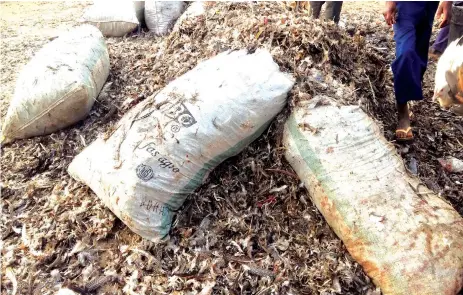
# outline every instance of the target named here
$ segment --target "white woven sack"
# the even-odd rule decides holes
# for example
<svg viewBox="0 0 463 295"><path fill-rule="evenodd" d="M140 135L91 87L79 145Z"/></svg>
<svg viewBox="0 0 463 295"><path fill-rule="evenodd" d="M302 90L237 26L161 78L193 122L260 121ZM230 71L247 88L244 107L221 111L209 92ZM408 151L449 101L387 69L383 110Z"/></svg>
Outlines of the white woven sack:
<svg viewBox="0 0 463 295"><path fill-rule="evenodd" d="M116 1L97 1L86 10L82 18L84 22L91 24L99 28L103 35L109 37L121 37L133 31L139 24L136 13L136 7L134 1L122 0Z"/></svg>
<svg viewBox="0 0 463 295"><path fill-rule="evenodd" d="M168 234L174 213L180 208L186 197L200 185L212 169L229 157L235 155L260 135L285 105L287 94L294 84L292 78L280 71L268 51L257 51L253 54L248 54L244 51L226 52L201 63L192 70L170 83L154 98L148 99L138 105L122 118L113 134L107 139L99 138L74 159L68 170L71 176L87 184L120 219L135 232L147 239L157 241Z"/></svg>
<svg viewBox="0 0 463 295"><path fill-rule="evenodd" d="M156 1L150 0L145 2L145 21L148 28L151 31L155 34L160 36L168 34L170 30L181 15L185 9L185 3L182 1Z"/></svg>
<svg viewBox="0 0 463 295"><path fill-rule="evenodd" d="M102 33L96 27L89 25L84 25L73 29L47 44L41 49L36 54L22 70L17 80L15 92L4 121L2 136L2 141L6 143L16 139L48 134L70 125L82 119L87 115L107 78L109 73L109 55Z"/></svg>
<svg viewBox="0 0 463 295"><path fill-rule="evenodd" d="M384 137L375 122L357 106L340 106L328 98L316 97L307 105L297 106L285 124L283 139L286 150L286 158L305 185L313 201L334 231L342 240L350 254L363 268L385 295L412 295L457 294L463 285L463 218L448 204L428 189L415 178L407 174L402 161L395 149Z"/></svg>

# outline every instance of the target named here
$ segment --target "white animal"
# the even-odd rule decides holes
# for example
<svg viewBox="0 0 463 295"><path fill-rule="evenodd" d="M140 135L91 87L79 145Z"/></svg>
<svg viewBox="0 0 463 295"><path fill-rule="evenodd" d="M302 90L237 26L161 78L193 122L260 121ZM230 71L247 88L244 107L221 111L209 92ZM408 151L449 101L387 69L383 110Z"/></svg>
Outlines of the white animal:
<svg viewBox="0 0 463 295"><path fill-rule="evenodd" d="M463 105L463 37L460 38L450 43L440 58L437 65L435 77L435 87L433 100L439 102L440 106L447 109L456 105Z"/></svg>

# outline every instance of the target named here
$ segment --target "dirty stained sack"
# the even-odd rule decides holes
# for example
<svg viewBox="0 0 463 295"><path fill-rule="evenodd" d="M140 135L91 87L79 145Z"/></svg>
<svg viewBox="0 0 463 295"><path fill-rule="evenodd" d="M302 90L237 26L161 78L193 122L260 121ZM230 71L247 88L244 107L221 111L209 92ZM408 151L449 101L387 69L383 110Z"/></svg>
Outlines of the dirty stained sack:
<svg viewBox="0 0 463 295"><path fill-rule="evenodd" d="M352 257L359 262L376 285L380 287L383 294L407 295L416 294L424 295L455 294L463 287L463 219L452 207L421 184L414 178L408 175L400 158L392 145L386 141L376 123L357 106L338 106L326 98L317 97L308 105L297 106L285 124L284 135L284 144L287 149L285 156L307 188L314 202L336 234L341 238Z"/></svg>
<svg viewBox="0 0 463 295"><path fill-rule="evenodd" d="M156 35L162 36L168 34L170 30L186 8L185 2L181 1L156 1L150 0L145 2L145 21L148 29Z"/></svg>
<svg viewBox="0 0 463 295"><path fill-rule="evenodd" d="M97 1L91 6L87 8L82 18L82 21L93 25L99 28L103 35L109 37L121 37L135 30L139 24L138 18L143 9L143 2L137 1L120 0L111 2L103 1Z"/></svg>
<svg viewBox="0 0 463 295"><path fill-rule="evenodd" d="M2 133L2 142L6 143L16 139L25 138L52 133L79 121L87 115L107 78L109 73L109 56L105 41L101 33L96 27L89 25L83 25L63 34L40 49L22 70L17 80L14 95L5 118Z"/></svg>
<svg viewBox="0 0 463 295"><path fill-rule="evenodd" d="M87 184L120 219L136 233L152 241L157 241L168 234L174 213L180 208L186 197L196 189L216 166L227 158L237 154L260 135L267 128L274 116L280 112L286 103L287 94L294 82L290 76L281 72L268 51L259 50L252 54L243 51L225 52L199 64L193 69L169 84L157 95L142 102L123 117L108 138L99 138L74 159L68 170L71 176Z"/></svg>

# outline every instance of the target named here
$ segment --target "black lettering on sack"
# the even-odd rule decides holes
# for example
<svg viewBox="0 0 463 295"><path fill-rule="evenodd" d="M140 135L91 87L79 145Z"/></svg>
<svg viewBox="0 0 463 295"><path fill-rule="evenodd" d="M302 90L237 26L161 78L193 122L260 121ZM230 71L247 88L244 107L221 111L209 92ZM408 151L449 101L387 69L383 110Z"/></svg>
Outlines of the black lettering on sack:
<svg viewBox="0 0 463 295"><path fill-rule="evenodd" d="M175 122L179 124L172 125L171 131L175 133L179 131L181 127L187 128L192 126L197 123L196 119L194 117L188 109L183 103L179 103L165 102L160 108L160 112L166 116L167 118L171 119L171 122ZM138 114L133 121L134 122L142 120L151 117L153 113L157 110L155 107L150 107L145 109Z"/></svg>
<svg viewBox="0 0 463 295"><path fill-rule="evenodd" d="M196 122L195 118L190 114L192 113L183 113L185 114L181 114L178 118L178 122L184 127L189 127L195 124Z"/></svg>
<svg viewBox="0 0 463 295"><path fill-rule="evenodd" d="M173 168L174 166L168 159L164 158L161 158L157 160L161 163L160 164L159 166L162 168Z"/></svg>
<svg viewBox="0 0 463 295"><path fill-rule="evenodd" d="M136 171L138 178L144 181L148 181L154 177L154 173L152 168L150 166L143 164L141 164L137 166Z"/></svg>
<svg viewBox="0 0 463 295"><path fill-rule="evenodd" d="M178 103L180 104L168 104L162 112L169 118L178 123L182 126L186 128L190 127L197 123L196 119L194 117L188 109L183 103Z"/></svg>
<svg viewBox="0 0 463 295"><path fill-rule="evenodd" d="M168 117L174 120L175 120L182 114L186 111L188 111L184 105L180 103L181 104L173 105L164 113L167 117Z"/></svg>
<svg viewBox="0 0 463 295"><path fill-rule="evenodd" d="M177 124L172 124L171 127L171 131L175 133L179 132L181 127Z"/></svg>
<svg viewBox="0 0 463 295"><path fill-rule="evenodd" d="M155 156L159 155L159 152L157 151L155 147L149 146L151 147L149 147L145 150L152 155L153 157L157 157Z"/></svg>
<svg viewBox="0 0 463 295"><path fill-rule="evenodd" d="M164 157L157 158L157 159L160 164L158 166L164 169L170 169L172 172L177 173L180 171L168 158ZM161 155L157 150L156 147L155 143L151 142L137 149L142 149L149 153L149 154L155 158ZM141 179L146 181L150 179L154 176L154 171L152 177L146 180L141 177L148 177L143 175L147 173L147 172L142 169L146 169L145 170L148 168L140 167L141 165L148 167L152 172L152 168L146 165L142 164L137 167L137 176ZM140 168L140 173L139 171Z"/></svg>
<svg viewBox="0 0 463 295"><path fill-rule="evenodd" d="M145 109L138 114L137 115L133 121L134 122L139 121L143 119L145 119L149 117L154 113L155 109L151 107L152 108L149 108Z"/></svg>
<svg viewBox="0 0 463 295"><path fill-rule="evenodd" d="M164 216L168 214L168 208L162 204L154 200L149 200L143 199L140 205L140 207L144 208L148 211Z"/></svg>
<svg viewBox="0 0 463 295"><path fill-rule="evenodd" d="M164 168L171 169L172 172L177 173L180 171L178 168L176 168L174 164L167 159L165 158L159 158L158 160L160 163L159 167Z"/></svg>
<svg viewBox="0 0 463 295"><path fill-rule="evenodd" d="M155 144L151 142L145 145L146 146L138 147L138 149L144 149L154 157L158 156L160 154L156 149L156 148Z"/></svg>

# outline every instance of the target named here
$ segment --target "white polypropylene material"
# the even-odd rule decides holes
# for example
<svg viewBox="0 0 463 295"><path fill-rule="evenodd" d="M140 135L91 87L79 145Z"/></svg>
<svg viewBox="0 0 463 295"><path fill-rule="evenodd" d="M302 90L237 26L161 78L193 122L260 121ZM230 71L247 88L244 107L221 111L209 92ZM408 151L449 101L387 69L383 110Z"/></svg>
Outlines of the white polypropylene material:
<svg viewBox="0 0 463 295"><path fill-rule="evenodd" d="M338 106L329 99L316 97L309 105L296 107L285 125L283 139L286 149L286 158L305 185L313 201L335 232L342 240L353 258L357 260L376 285L380 287L383 294L407 295L416 294L456 294L463 284L463 218L449 205L429 190L416 179L408 175L400 158L393 145L387 142L377 124L357 106Z"/></svg>
<svg viewBox="0 0 463 295"><path fill-rule="evenodd" d="M137 17L136 10L138 5L138 9L140 9L140 5L133 2L134 1L122 0L108 2L106 1L97 1L84 12L83 21L98 27L104 36L113 37L121 37L133 31L139 24Z"/></svg>
<svg viewBox="0 0 463 295"><path fill-rule="evenodd" d="M2 141L7 142L16 139L48 134L68 126L86 117L108 76L109 72L109 55L102 33L96 27L89 25L84 25L73 29L47 44L36 54L22 70L17 81L14 95L4 121Z"/></svg>
<svg viewBox="0 0 463 295"><path fill-rule="evenodd" d="M186 197L196 189L216 166L229 157L237 154L264 131L276 114L280 112L286 103L287 94L294 82L290 76L281 72L268 51L257 50L253 55L243 51L225 52L199 64L192 70L170 83L155 98L149 98L138 105L123 117L116 127L114 133L107 139L99 138L74 159L69 168L71 176L87 184L120 219L136 233L149 240L157 241L168 235L174 213L180 208Z"/></svg>
<svg viewBox="0 0 463 295"><path fill-rule="evenodd" d="M203 15L205 12L205 8L207 4L206 2L199 1L195 1L191 3L191 4L185 11L178 19L172 31L174 32L178 31L181 25L185 20L190 19Z"/></svg>
<svg viewBox="0 0 463 295"><path fill-rule="evenodd" d="M145 2L145 21L148 28L151 31L155 34L160 36L168 34L170 29L172 28L174 24L184 11L185 7L185 3L182 1L154 1L150 0Z"/></svg>

